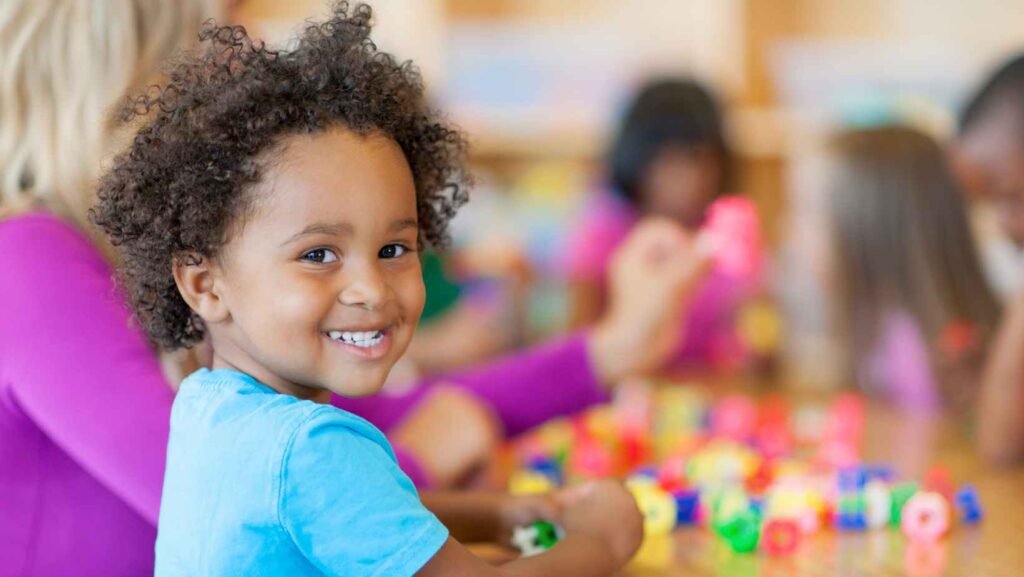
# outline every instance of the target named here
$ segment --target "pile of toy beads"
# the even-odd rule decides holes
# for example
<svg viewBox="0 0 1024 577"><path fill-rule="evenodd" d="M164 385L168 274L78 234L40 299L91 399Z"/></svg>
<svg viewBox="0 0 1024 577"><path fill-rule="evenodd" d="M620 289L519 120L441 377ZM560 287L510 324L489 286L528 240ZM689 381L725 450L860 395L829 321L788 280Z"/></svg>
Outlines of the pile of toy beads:
<svg viewBox="0 0 1024 577"><path fill-rule="evenodd" d="M978 523L983 513L975 488L967 485L956 491L945 469L935 467L920 484L897 479L892 469L860 462L865 415L863 401L854 394L840 396L827 408L806 408L792 413L782 398L768 398L758 402L741 395L728 396L712 404L693 388L672 386L654 388L641 382L622 386L614 403L591 410L571 420L556 420L519 439L512 447L519 468L510 476L509 491L519 494L546 492L567 483L606 477L623 477L645 516L646 535L665 535L680 526L709 527L736 552L762 551L771 555L787 555L797 550L803 537L830 527L843 531L864 531L893 525L914 541L935 541L948 532L955 516L963 524Z"/></svg>

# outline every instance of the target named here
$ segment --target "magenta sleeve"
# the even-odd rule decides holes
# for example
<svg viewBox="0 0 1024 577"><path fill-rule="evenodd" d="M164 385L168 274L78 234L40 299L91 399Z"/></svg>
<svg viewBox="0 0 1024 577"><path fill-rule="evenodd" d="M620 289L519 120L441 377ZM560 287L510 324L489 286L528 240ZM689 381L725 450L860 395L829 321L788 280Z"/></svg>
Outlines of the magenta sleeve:
<svg viewBox="0 0 1024 577"><path fill-rule="evenodd" d="M495 410L509 435L516 435L552 418L577 412L591 405L607 400L607 396L593 372L588 357L585 335L578 334L514 354L477 368L430 378L406 395L394 397L379 396L357 399L334 397L334 404L365 418L386 431L399 423L408 411L418 403L432 386L439 384L456 386L472 394Z"/></svg>
<svg viewBox="0 0 1024 577"><path fill-rule="evenodd" d="M5 393L41 431L83 468L152 524L157 523L173 393L166 382L155 353L137 327L131 324L129 311L115 290L110 269L91 243L75 229L49 215L30 215L0 223L0 285L2 320L0 324L0 379Z"/></svg>

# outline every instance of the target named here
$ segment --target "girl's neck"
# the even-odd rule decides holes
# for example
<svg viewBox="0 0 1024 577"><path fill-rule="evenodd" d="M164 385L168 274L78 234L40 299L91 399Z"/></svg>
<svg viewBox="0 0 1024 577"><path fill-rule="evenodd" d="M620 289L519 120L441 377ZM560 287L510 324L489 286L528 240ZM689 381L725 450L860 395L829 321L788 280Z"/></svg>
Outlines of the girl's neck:
<svg viewBox="0 0 1024 577"><path fill-rule="evenodd" d="M279 377L257 363L247 355L221 354L222 348L214 347L212 369L230 369L246 374L279 393L296 397L305 400L310 400L322 404L330 404L331 392L325 389L310 387L290 382Z"/></svg>

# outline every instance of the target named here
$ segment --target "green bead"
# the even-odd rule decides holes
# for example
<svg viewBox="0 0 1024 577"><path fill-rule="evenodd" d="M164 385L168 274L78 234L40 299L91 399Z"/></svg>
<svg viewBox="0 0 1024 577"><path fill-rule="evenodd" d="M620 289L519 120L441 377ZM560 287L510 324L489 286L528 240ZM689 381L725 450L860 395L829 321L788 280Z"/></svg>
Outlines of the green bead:
<svg viewBox="0 0 1024 577"><path fill-rule="evenodd" d="M752 552L756 549L760 535L760 525L758 516L752 510L739 514L722 526L720 533L729 544L731 549L738 553Z"/></svg>
<svg viewBox="0 0 1024 577"><path fill-rule="evenodd" d="M845 494L840 496L837 509L839 514L854 515L863 515L866 510L866 501L863 493L859 493Z"/></svg>
<svg viewBox="0 0 1024 577"><path fill-rule="evenodd" d="M906 503L919 490L918 483L906 482L893 486L891 493L891 509L890 524L893 526L899 526L901 522L903 508Z"/></svg>
<svg viewBox="0 0 1024 577"><path fill-rule="evenodd" d="M551 549L559 540L558 530L552 523L544 521L538 521L531 524L536 530L536 543L545 549Z"/></svg>

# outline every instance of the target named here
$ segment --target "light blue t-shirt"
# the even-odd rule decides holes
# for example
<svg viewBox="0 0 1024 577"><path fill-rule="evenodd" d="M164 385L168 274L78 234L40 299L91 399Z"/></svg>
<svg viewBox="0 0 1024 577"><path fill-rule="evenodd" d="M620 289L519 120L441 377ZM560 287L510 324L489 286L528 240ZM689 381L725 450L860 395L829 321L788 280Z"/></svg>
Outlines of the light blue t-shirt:
<svg viewBox="0 0 1024 577"><path fill-rule="evenodd" d="M239 371L201 369L184 380L174 401L156 548L156 577L342 575L347 577L413 575L435 555L449 536L445 527L421 504L413 484L399 468L391 448L382 433L368 422L343 410L280 394Z"/></svg>

